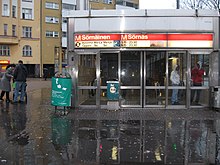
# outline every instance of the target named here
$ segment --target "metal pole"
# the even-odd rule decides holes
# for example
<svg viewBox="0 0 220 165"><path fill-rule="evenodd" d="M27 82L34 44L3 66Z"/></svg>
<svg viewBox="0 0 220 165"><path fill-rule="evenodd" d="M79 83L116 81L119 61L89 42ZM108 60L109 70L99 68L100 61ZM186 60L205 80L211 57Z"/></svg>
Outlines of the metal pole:
<svg viewBox="0 0 220 165"><path fill-rule="evenodd" d="M176 9L179 9L180 7L180 0L176 0Z"/></svg>

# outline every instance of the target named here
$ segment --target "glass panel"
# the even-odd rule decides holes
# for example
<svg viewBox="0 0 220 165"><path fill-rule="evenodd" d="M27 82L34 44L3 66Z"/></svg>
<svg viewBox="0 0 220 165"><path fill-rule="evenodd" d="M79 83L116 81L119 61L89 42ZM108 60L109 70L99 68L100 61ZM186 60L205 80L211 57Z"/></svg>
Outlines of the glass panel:
<svg viewBox="0 0 220 165"><path fill-rule="evenodd" d="M193 100L191 103L192 106L202 106L200 105L204 106L207 106L209 103L209 89L191 89L191 100ZM193 96L195 97L192 97Z"/></svg>
<svg viewBox="0 0 220 165"><path fill-rule="evenodd" d="M79 56L78 71L79 69L78 78L78 85L81 86L96 86L96 64L96 55L81 55Z"/></svg>
<svg viewBox="0 0 220 165"><path fill-rule="evenodd" d="M168 92L168 97L171 98L172 98L172 95L175 90L177 90L178 91L177 96L178 104L177 103L173 105L187 105L186 104L186 89L178 89L180 88L176 89L177 88L173 89L169 89ZM172 102L170 98L168 101L169 106L171 103L172 105Z"/></svg>
<svg viewBox="0 0 220 165"><path fill-rule="evenodd" d="M165 89L147 89L146 91L146 95L145 100L146 98L146 104L149 105L165 105Z"/></svg>
<svg viewBox="0 0 220 165"><path fill-rule="evenodd" d="M126 52L121 52L121 85L124 86L139 86L141 85L140 80L140 69L141 59L140 52L134 51L124 51Z"/></svg>
<svg viewBox="0 0 220 165"><path fill-rule="evenodd" d="M78 86L85 87L86 85L86 89L83 89L78 90L78 97L79 105L96 105L96 88L97 84L96 73L96 55L92 54L87 54L85 55L79 55L78 68Z"/></svg>
<svg viewBox="0 0 220 165"><path fill-rule="evenodd" d="M121 105L140 105L140 90L131 89L127 90L129 89L121 89L121 94L122 96L121 101Z"/></svg>
<svg viewBox="0 0 220 165"><path fill-rule="evenodd" d="M163 86L165 85L165 81L166 65L166 53L164 52L147 52L146 59L146 65L145 63L146 70L146 86L155 86L155 83L158 86Z"/></svg>
<svg viewBox="0 0 220 165"><path fill-rule="evenodd" d="M79 103L81 105L96 105L96 95L95 97L96 90L94 89L80 89L79 91L78 89Z"/></svg>
<svg viewBox="0 0 220 165"><path fill-rule="evenodd" d="M178 53L169 53L168 60L168 78L169 78L168 82L169 88L170 89L168 94L169 98L168 104L177 105L182 104L182 105L186 104L186 101L181 97L179 96L184 95L185 95L186 91L183 89L182 91L181 88L186 86L186 77L187 65L186 67L187 62L186 57L186 53L176 52Z"/></svg>
<svg viewBox="0 0 220 165"><path fill-rule="evenodd" d="M109 80L115 80L117 79L118 81L118 53L103 53L100 55L101 59L100 65L101 79L101 86L106 86L107 84L105 83Z"/></svg>
<svg viewBox="0 0 220 165"><path fill-rule="evenodd" d="M107 89L101 89L101 98L100 96L101 100L101 103L99 104L103 105L107 105L107 100L108 102L107 95Z"/></svg>
<svg viewBox="0 0 220 165"><path fill-rule="evenodd" d="M207 105L209 104L208 99L209 101L209 89L208 91L209 85L209 74L208 76L209 70L209 55L207 54L195 54L191 55L191 83L191 105ZM204 87L206 88L208 89L204 89Z"/></svg>

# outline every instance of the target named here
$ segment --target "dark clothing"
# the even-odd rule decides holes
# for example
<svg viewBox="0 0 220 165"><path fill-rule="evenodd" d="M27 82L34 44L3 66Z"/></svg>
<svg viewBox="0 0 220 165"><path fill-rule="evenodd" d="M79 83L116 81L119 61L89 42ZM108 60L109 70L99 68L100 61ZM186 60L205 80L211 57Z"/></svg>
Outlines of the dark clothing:
<svg viewBox="0 0 220 165"><path fill-rule="evenodd" d="M191 92L191 104L194 100L195 95L196 96L195 101L195 102L197 105L200 99L200 97L201 89L192 89ZM193 83L193 86L199 87L202 86L202 83Z"/></svg>
<svg viewBox="0 0 220 165"><path fill-rule="evenodd" d="M28 73L27 69L23 64L19 63L16 67L14 71L15 88L14 91L14 98L13 102L16 103L18 101L19 91L21 91L20 97L20 101L24 102L26 84L26 80Z"/></svg>
<svg viewBox="0 0 220 165"><path fill-rule="evenodd" d="M26 82L26 80L28 73L27 68L22 64L18 64L15 68L14 73L14 77L15 83L17 81L22 82Z"/></svg>
<svg viewBox="0 0 220 165"><path fill-rule="evenodd" d="M47 80L48 74L48 70L49 69L45 68L43 70L43 76L45 80Z"/></svg>
<svg viewBox="0 0 220 165"><path fill-rule="evenodd" d="M9 95L9 91L2 91L1 94L0 99L2 100L6 92L6 101L10 101Z"/></svg>

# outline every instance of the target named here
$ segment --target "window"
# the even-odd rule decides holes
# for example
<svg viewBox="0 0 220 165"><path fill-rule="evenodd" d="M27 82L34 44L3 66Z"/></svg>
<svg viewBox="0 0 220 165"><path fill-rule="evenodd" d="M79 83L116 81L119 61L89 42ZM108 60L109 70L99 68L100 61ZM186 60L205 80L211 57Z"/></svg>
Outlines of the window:
<svg viewBox="0 0 220 165"><path fill-rule="evenodd" d="M27 45L26 44L23 48L23 56L28 57L32 56L32 51L31 46Z"/></svg>
<svg viewBox="0 0 220 165"><path fill-rule="evenodd" d="M32 0L22 0L22 2L32 2Z"/></svg>
<svg viewBox="0 0 220 165"><path fill-rule="evenodd" d="M3 7L2 16L9 16L9 8L8 4L3 4Z"/></svg>
<svg viewBox="0 0 220 165"><path fill-rule="evenodd" d="M112 0L103 0L103 3L112 4Z"/></svg>
<svg viewBox="0 0 220 165"><path fill-rule="evenodd" d="M17 10L16 6L12 6L12 17L15 18L17 17L16 10Z"/></svg>
<svg viewBox="0 0 220 165"><path fill-rule="evenodd" d="M32 37L32 27L28 27L24 26L23 29L23 37L30 38Z"/></svg>
<svg viewBox="0 0 220 165"><path fill-rule="evenodd" d="M12 25L12 36L16 36L16 25Z"/></svg>
<svg viewBox="0 0 220 165"><path fill-rule="evenodd" d="M59 9L59 4L58 3L46 2L45 5L46 8L51 9Z"/></svg>
<svg viewBox="0 0 220 165"><path fill-rule="evenodd" d="M4 35L7 35L8 27L8 25L6 24L4 24Z"/></svg>
<svg viewBox="0 0 220 165"><path fill-rule="evenodd" d="M53 31L46 31L46 37L59 37L59 32Z"/></svg>
<svg viewBox="0 0 220 165"><path fill-rule="evenodd" d="M0 45L0 56L10 56L10 47L7 45Z"/></svg>
<svg viewBox="0 0 220 165"><path fill-rule="evenodd" d="M22 19L32 19L32 9L24 8L22 8Z"/></svg>
<svg viewBox="0 0 220 165"><path fill-rule="evenodd" d="M62 9L69 10L75 10L76 5L75 7L75 5L62 3Z"/></svg>
<svg viewBox="0 0 220 165"><path fill-rule="evenodd" d="M116 4L121 5L123 5L123 0L116 0Z"/></svg>
<svg viewBox="0 0 220 165"><path fill-rule="evenodd" d="M50 23L59 23L59 18L55 17L51 17L47 16L46 15L45 22Z"/></svg>
<svg viewBox="0 0 220 165"><path fill-rule="evenodd" d="M67 37L67 32L63 31L62 33L62 37Z"/></svg>
<svg viewBox="0 0 220 165"><path fill-rule="evenodd" d="M67 17L62 17L62 21L63 23L67 23Z"/></svg>

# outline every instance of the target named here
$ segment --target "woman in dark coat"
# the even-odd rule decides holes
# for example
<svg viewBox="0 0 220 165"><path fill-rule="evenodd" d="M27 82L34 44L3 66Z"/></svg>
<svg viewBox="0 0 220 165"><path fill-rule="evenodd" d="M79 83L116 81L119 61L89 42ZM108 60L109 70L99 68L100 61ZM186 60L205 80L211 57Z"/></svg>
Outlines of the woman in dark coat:
<svg viewBox="0 0 220 165"><path fill-rule="evenodd" d="M1 80L0 86L2 91L0 97L0 101L3 101L3 98L6 92L6 102L10 102L9 95L9 94L11 90L11 80L13 77L13 72L15 67L14 65L10 65L6 68L6 72L3 75L3 76Z"/></svg>

